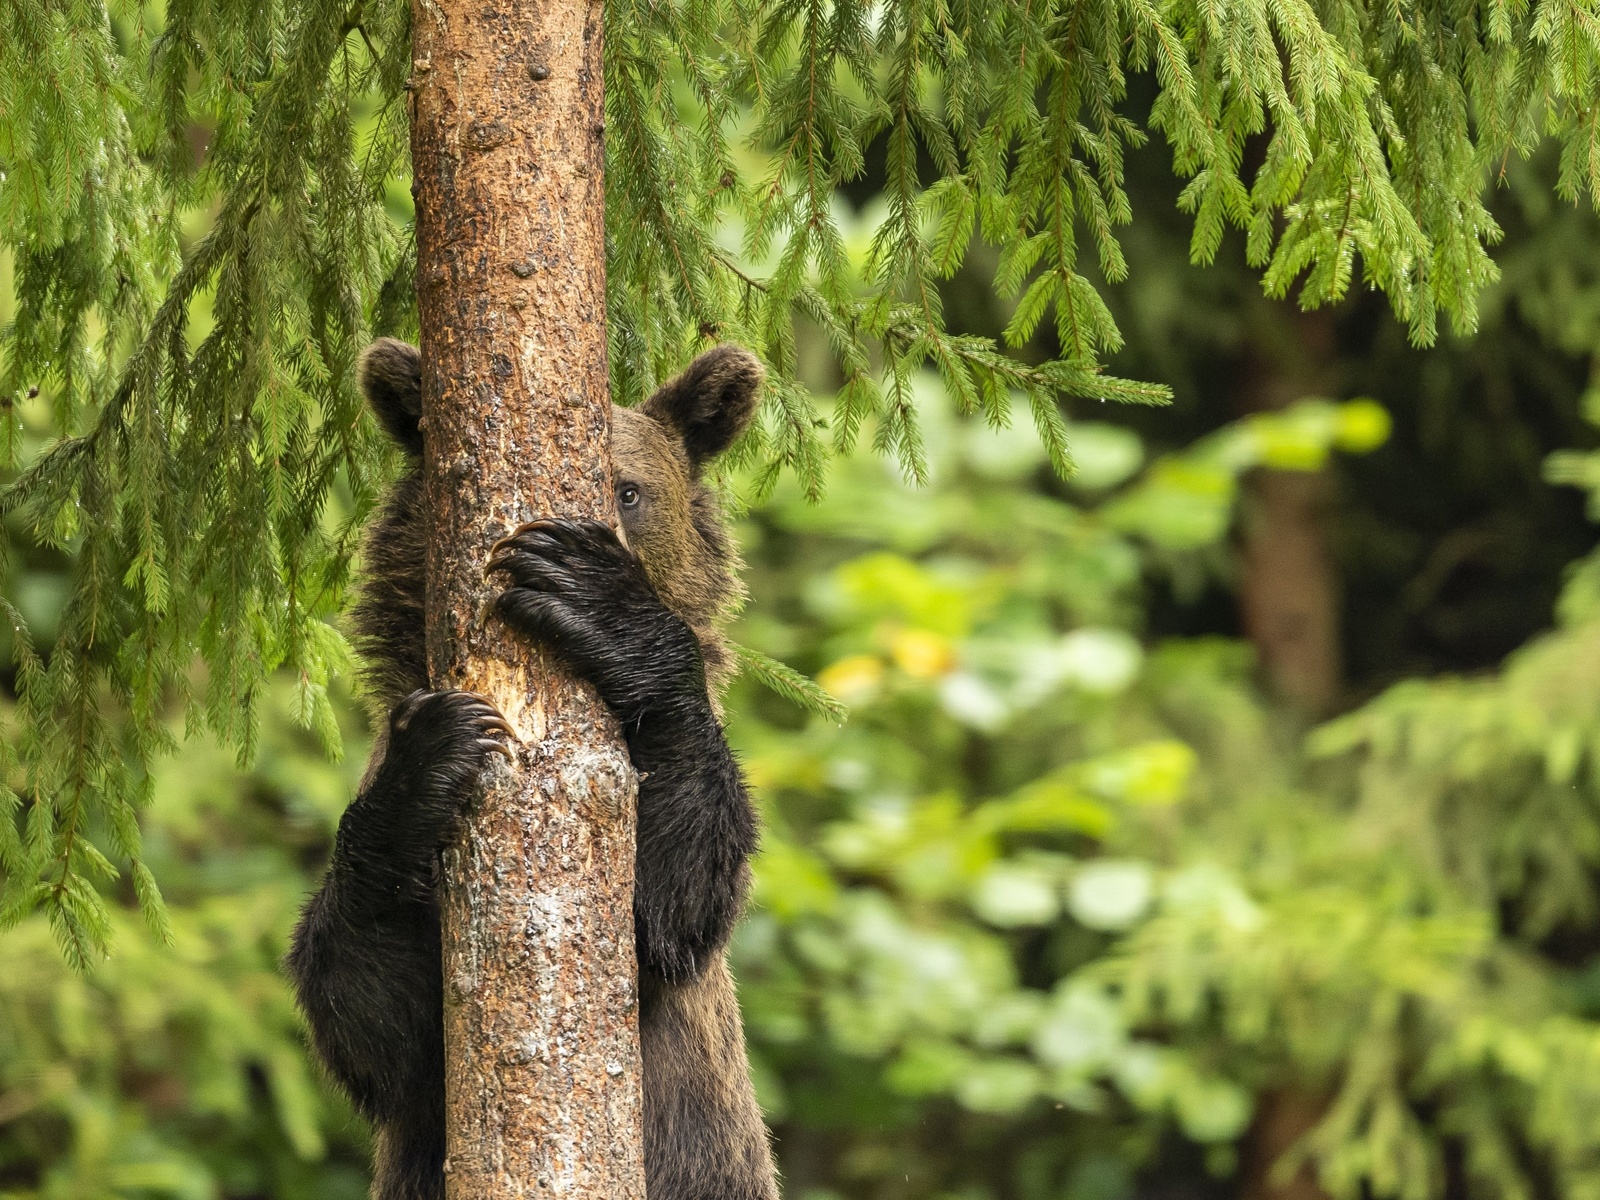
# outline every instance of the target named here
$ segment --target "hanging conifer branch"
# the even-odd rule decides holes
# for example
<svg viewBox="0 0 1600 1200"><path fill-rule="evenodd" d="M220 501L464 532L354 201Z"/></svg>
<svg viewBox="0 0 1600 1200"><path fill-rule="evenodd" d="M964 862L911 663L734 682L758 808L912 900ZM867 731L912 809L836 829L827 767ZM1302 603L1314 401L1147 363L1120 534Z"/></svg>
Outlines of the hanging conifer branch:
<svg viewBox="0 0 1600 1200"><path fill-rule="evenodd" d="M1483 198L1508 158L1556 142L1564 198L1597 197L1600 58L1588 8L1547 0L1520 8L1463 3L1407 14L1349 3L1045 0L1018 3L839 0L605 0L609 365L618 400L633 404L710 339L740 340L771 368L761 423L739 449L761 492L788 469L816 496L830 454L867 441L915 475L922 468L910 377L931 367L965 408L1001 425L1025 405L1060 471L1071 470L1063 410L1077 401L1162 402L1164 388L1108 377L1101 364L1122 342L1101 290L1125 271L1118 230L1131 219L1123 156L1152 132L1167 142L1193 223L1192 259L1210 262L1234 226L1269 293L1321 306L1362 284L1382 290L1419 345L1433 341L1442 318L1469 332L1499 234ZM71 560L71 602L48 644L19 632L17 730L0 740L0 922L46 904L75 958L103 948L104 902L91 882L130 867L152 922L161 901L139 858L137 808L148 800L145 764L171 744L170 706L250 756L265 680L281 666L296 672L298 718L337 749L327 687L350 661L338 627L356 530L393 463L354 397L354 359L372 332L414 332L413 253L404 206L412 52L409 1L144 4L0 0L0 243L10 264L17 318L0 331L0 398L0 465L18 474L0 500L15 535ZM949 334L937 291L980 238L1000 253L996 287L1018 302L1002 342ZM836 197L879 143L888 156L889 219L873 230L854 229ZM797 318L825 332L842 381L829 418L795 378ZM1142 71L1155 80L1147 114L1127 107L1128 78Z"/></svg>

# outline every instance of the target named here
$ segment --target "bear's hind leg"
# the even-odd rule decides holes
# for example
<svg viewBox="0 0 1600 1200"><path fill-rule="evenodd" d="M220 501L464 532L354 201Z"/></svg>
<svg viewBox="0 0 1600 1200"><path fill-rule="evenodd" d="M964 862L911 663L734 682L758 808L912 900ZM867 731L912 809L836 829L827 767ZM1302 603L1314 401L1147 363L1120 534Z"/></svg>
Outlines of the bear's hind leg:
<svg viewBox="0 0 1600 1200"><path fill-rule="evenodd" d="M731 975L721 957L684 985L665 985L642 978L641 1036L644 1077L645 1159L647 1200L779 1200L768 1135L750 1080L738 1003Z"/></svg>

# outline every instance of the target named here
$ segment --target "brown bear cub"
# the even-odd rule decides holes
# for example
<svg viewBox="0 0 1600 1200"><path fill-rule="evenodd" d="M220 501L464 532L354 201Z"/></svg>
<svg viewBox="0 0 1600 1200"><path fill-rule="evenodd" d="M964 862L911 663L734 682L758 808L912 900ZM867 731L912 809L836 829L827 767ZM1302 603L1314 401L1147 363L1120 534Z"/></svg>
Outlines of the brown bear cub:
<svg viewBox="0 0 1600 1200"><path fill-rule="evenodd" d="M490 569L510 582L496 606L511 627L550 648L593 684L620 721L639 780L635 918L640 984L648 1200L775 1200L778 1192L766 1134L750 1082L741 1021L723 949L742 908L758 828L741 773L724 739L713 694L729 662L717 625L739 593L736 557L715 497L700 480L706 464L730 445L750 421L763 372L743 350L725 346L706 353L636 410L614 408L612 449L623 540L601 522L552 520L523 527L498 547ZM487 702L463 692L428 690L425 660L419 353L404 343L382 339L364 355L360 384L381 423L409 454L411 466L370 528L355 625L370 684L391 715L359 792L340 822L330 869L297 928L288 961L318 1052L376 1131L375 1200L441 1200L445 1191L441 954L437 891L441 850L455 837L488 755L503 750L504 721Z"/></svg>

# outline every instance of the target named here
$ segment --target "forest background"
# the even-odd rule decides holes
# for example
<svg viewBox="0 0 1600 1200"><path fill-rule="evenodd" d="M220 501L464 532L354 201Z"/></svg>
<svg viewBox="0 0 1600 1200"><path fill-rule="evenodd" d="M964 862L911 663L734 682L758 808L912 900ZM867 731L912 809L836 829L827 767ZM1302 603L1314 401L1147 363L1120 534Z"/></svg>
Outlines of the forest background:
<svg viewBox="0 0 1600 1200"><path fill-rule="evenodd" d="M1168 385L1171 407L1124 407L1085 395L1063 408L1075 473L1064 479L1026 419L1002 430L963 410L939 373L915 373L924 477L860 449L816 468L772 480L754 460L727 480L751 590L734 638L809 675L850 707L841 726L744 677L728 695L729 730L760 796L766 827L753 907L733 948L758 1084L792 1200L1201 1200L1212 1196L1600 1198L1600 566L1592 518L1600 517L1600 221L1555 195L1555 153L1509 159L1489 197L1501 278L1480 295L1477 332L1419 348L1384 296L1361 287L1312 313L1264 296L1241 232L1221 233L1212 266L1196 266L1167 146L1156 138L1125 157L1134 221L1117 234L1127 270L1094 277L1124 342L1104 347L1114 376ZM166 894L162 919L147 921L129 877L102 882L110 953L75 969L47 912L22 915L0 937L0 1197L351 1198L365 1194L366 1131L312 1065L278 960L364 763L369 717L337 671L308 717L303 670L274 675L246 766L173 707L164 717L181 746L150 775L141 860ZM2 592L43 647L64 620L78 543L41 544L24 510L9 511ZM846 273L870 275L877 232L895 219L893 132L879 132L832 203ZM999 337L1017 313L992 285L1004 263L978 239L939 295L949 333ZM788 369L828 413L846 379L826 330L799 320ZM23 468L64 429L49 383L13 397ZM1063 352L1048 320L1019 340L1017 362L1045 363ZM18 328L15 258L0 252L0 328ZM1149 75L1132 75L1121 107L1142 124L1156 98ZM405 178L386 182L387 217L401 239L411 216ZM404 333L406 297L384 293L365 320ZM183 246L198 246L220 212L200 206L184 213ZM361 488L332 488L329 526L359 512ZM202 294L182 333L199 347L216 320ZM751 244L726 227L717 242L731 262ZM26 648L0 680L15 706ZM209 129L189 130L198 171Z"/></svg>

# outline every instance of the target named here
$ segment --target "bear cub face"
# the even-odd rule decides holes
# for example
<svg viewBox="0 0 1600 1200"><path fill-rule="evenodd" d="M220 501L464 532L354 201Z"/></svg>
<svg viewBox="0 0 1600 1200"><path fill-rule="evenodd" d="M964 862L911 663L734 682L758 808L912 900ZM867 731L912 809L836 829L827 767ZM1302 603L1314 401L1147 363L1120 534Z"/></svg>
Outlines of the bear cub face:
<svg viewBox="0 0 1600 1200"><path fill-rule="evenodd" d="M751 353L732 346L722 346L700 355L683 373L665 385L635 410L613 406L612 449L617 506L626 542L640 557L649 580L664 603L699 633L712 630L716 620L743 594L737 579L738 563L716 495L702 481L705 467L737 439L753 416L764 369Z"/></svg>
<svg viewBox="0 0 1600 1200"><path fill-rule="evenodd" d="M739 564L716 493L704 483L705 468L737 439L753 417L764 372L757 358L741 348L725 345L706 351L635 410L612 406L612 453L615 495L623 542L638 556L650 584L664 604L692 629L701 645L708 677L715 684L730 664L716 625L743 596L737 575ZM374 342L362 356L360 386L382 428L405 450L412 466L370 528L361 594L354 613L357 639L370 664L369 679L380 700L391 700L427 683L422 655L424 514L420 464L423 448L420 351L407 343L387 338Z"/></svg>

